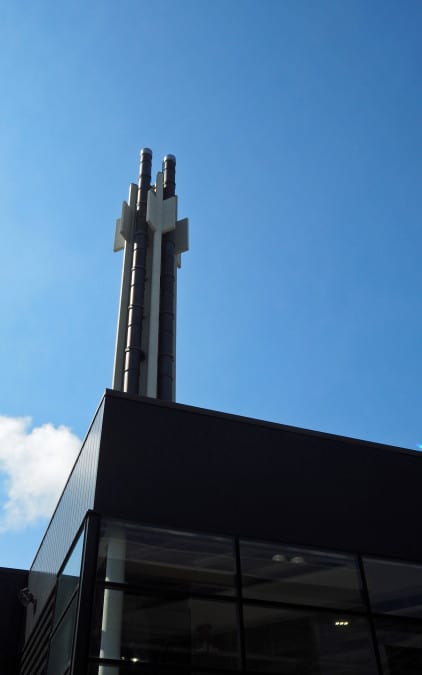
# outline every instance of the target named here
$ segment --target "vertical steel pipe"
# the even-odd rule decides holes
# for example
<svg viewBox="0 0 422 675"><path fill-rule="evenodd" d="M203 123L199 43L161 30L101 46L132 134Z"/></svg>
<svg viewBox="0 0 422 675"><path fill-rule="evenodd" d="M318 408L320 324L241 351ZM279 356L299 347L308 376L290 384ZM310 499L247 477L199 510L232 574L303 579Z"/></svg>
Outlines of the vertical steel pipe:
<svg viewBox="0 0 422 675"><path fill-rule="evenodd" d="M171 231L163 235L162 240L160 290L159 335L158 357L157 398L171 401L173 397L174 362L175 358L174 347L175 318L174 313L176 271L175 248L175 232ZM163 161L164 199L175 196L175 176L176 158L172 155L166 155Z"/></svg>
<svg viewBox="0 0 422 675"><path fill-rule="evenodd" d="M147 197L151 182L152 151L148 148L143 148L140 154L140 169L138 189L138 196L133 249L133 257L130 280L130 293L128 311L128 322L123 383L123 391L138 395L140 368L143 357L141 349L142 331L142 326L144 315L145 276L147 240L147 226L146 219Z"/></svg>

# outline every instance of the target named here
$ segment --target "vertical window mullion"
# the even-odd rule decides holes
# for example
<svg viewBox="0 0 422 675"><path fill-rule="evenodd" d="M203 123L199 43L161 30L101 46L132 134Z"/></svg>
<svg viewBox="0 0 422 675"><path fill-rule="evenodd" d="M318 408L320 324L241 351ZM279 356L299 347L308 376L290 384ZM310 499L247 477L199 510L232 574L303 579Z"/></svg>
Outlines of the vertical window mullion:
<svg viewBox="0 0 422 675"><path fill-rule="evenodd" d="M240 659L241 670L245 673L246 667L246 652L244 628L243 605L242 580L240 549L239 537L235 537L235 553L236 575L237 606L238 630L239 641Z"/></svg>
<svg viewBox="0 0 422 675"><path fill-rule="evenodd" d="M90 512L87 517L85 535L79 593L77 619L75 630L73 649L72 667L70 673L81 673L88 659L92 628L92 620L94 597L96 581L97 558L100 528L100 519L97 514Z"/></svg>
<svg viewBox="0 0 422 675"><path fill-rule="evenodd" d="M369 593L362 557L359 553L357 556L359 570L361 579L363 600L366 607L367 614L373 645L375 657L379 674L379 675L383 675L383 671L380 652L379 649L375 625L371 609Z"/></svg>

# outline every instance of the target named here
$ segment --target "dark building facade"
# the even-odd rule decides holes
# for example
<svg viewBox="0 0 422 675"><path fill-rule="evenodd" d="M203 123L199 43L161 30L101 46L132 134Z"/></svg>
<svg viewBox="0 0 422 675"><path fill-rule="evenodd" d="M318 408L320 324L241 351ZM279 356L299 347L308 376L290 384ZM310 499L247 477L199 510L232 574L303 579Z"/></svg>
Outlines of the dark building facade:
<svg viewBox="0 0 422 675"><path fill-rule="evenodd" d="M20 570L0 567L0 673L8 675L10 673L14 674L19 672L19 666L20 656L23 644L23 631L25 615L23 606L18 600L20 591L28 585L28 571Z"/></svg>
<svg viewBox="0 0 422 675"><path fill-rule="evenodd" d="M284 675L415 675L422 671L422 542L419 536L419 515L422 509L422 456L416 452L213 412L110 390L106 391L29 573L28 587L35 600L26 610L25 644L20 667L20 675L115 675L127 673L248 674L277 673Z"/></svg>

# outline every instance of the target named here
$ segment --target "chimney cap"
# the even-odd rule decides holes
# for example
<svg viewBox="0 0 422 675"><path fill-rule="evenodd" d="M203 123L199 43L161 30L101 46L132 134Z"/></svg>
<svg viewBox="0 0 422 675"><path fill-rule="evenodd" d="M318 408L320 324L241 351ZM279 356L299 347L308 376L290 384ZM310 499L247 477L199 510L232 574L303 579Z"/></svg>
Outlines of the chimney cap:
<svg viewBox="0 0 422 675"><path fill-rule="evenodd" d="M171 154L166 154L164 157L163 162L171 161L172 162L176 163L176 159L175 155Z"/></svg>
<svg viewBox="0 0 422 675"><path fill-rule="evenodd" d="M150 148L146 147L145 147L141 149L140 154L141 156L145 154L152 156L152 150Z"/></svg>

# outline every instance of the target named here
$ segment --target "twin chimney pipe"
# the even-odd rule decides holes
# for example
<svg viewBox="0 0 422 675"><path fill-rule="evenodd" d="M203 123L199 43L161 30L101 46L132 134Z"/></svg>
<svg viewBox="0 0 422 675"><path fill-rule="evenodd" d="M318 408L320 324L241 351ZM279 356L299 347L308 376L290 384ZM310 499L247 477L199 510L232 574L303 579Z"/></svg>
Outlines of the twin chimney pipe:
<svg viewBox="0 0 422 675"><path fill-rule="evenodd" d="M159 336L157 391L157 398L169 401L173 399L174 386L175 336L175 310L176 276L175 232L174 230L163 235L162 241L161 264L160 291ZM175 178L176 158L172 155L165 155L163 162L163 191L164 199L175 196Z"/></svg>

